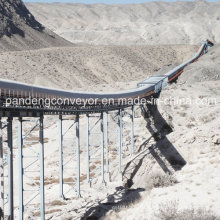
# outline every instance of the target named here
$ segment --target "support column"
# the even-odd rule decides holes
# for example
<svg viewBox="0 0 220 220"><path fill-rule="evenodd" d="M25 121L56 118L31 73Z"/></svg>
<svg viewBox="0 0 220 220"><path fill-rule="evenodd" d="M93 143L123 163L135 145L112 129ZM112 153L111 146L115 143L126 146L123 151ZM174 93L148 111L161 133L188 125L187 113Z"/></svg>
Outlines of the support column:
<svg viewBox="0 0 220 220"><path fill-rule="evenodd" d="M3 139L2 124L1 117L0 120L0 220L3 220L4 218L4 169L3 152Z"/></svg>
<svg viewBox="0 0 220 220"><path fill-rule="evenodd" d="M118 152L119 162L119 173L121 176L122 172L121 166L122 154L122 111L120 108L118 115L119 113L119 119L118 123L119 127L119 148Z"/></svg>
<svg viewBox="0 0 220 220"><path fill-rule="evenodd" d="M39 133L40 139L40 156L39 154L40 160L40 210L41 220L44 220L45 218L45 200L44 183L44 144L43 123L43 115L41 115L40 118L40 135Z"/></svg>
<svg viewBox="0 0 220 220"><path fill-rule="evenodd" d="M134 106L132 106L131 111L132 111L131 114L131 157L134 153Z"/></svg>
<svg viewBox="0 0 220 220"><path fill-rule="evenodd" d="M103 111L100 116L100 123L101 137L101 141L100 145L101 149L101 173L102 183L106 184L105 183L104 172L104 133L103 118Z"/></svg>
<svg viewBox="0 0 220 220"><path fill-rule="evenodd" d="M106 112L105 128L105 139L106 155L106 172L108 176L108 181L110 181L110 177L109 166L109 146L108 131L108 112Z"/></svg>
<svg viewBox="0 0 220 220"><path fill-rule="evenodd" d="M60 171L59 180L60 187L59 194L60 198L64 198L63 189L63 134L62 127L63 129L62 122L62 115L59 115L59 123L58 127L59 137L59 167Z"/></svg>
<svg viewBox="0 0 220 220"><path fill-rule="evenodd" d="M89 114L87 114L86 117L86 140L87 156L87 181L89 184L91 188L90 172L90 159L89 144L89 138L90 134L89 125Z"/></svg>
<svg viewBox="0 0 220 220"><path fill-rule="evenodd" d="M24 216L24 207L23 190L23 151L22 147L23 145L22 128L22 118L19 118L18 129L18 156L19 176L19 219L22 220L23 220Z"/></svg>
<svg viewBox="0 0 220 220"><path fill-rule="evenodd" d="M77 197L79 198L81 197L80 190L80 141L79 137L80 139L79 126L79 114L77 114L76 117L76 148L77 164L77 181L76 186L77 184Z"/></svg>
<svg viewBox="0 0 220 220"><path fill-rule="evenodd" d="M12 119L10 116L7 120L8 126L7 125L8 145L8 199L9 209L8 218L9 220L13 220L14 218L14 209L13 192L13 141L12 124Z"/></svg>

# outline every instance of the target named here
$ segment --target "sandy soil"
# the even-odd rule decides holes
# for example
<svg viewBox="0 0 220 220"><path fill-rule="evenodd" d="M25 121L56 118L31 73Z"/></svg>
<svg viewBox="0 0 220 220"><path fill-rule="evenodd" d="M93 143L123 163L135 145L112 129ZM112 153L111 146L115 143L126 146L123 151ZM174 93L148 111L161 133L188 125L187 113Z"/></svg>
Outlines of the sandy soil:
<svg viewBox="0 0 220 220"><path fill-rule="evenodd" d="M189 46L181 45L179 46L128 46L91 46L87 47L83 46L64 48L53 48L36 50L13 52L6 52L0 53L0 78L2 78L34 84L59 88L96 91L106 91L132 88L136 87L136 83L146 78L164 66L176 65L191 57L199 46Z"/></svg>
<svg viewBox="0 0 220 220"><path fill-rule="evenodd" d="M72 4L64 4L56 3L50 4L36 3L26 4L35 17L44 25L63 37L75 43L80 43L113 45L155 44L197 44L198 40L202 40L208 38L216 42L220 42L220 2L208 3L204 1L197 1L195 2L151 2L143 4L125 5L112 5L98 4L94 5Z"/></svg>

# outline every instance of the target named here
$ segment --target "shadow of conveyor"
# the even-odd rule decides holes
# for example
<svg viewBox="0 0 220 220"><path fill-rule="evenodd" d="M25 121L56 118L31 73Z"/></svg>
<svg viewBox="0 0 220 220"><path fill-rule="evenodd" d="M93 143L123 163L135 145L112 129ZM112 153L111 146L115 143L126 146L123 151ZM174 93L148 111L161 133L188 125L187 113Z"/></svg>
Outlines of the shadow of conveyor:
<svg viewBox="0 0 220 220"><path fill-rule="evenodd" d="M171 172L159 155L157 152L157 149L164 156L166 160L172 167L175 171L177 171L181 169L187 163L166 136L167 135L173 131L172 127L169 125L160 113L156 104L147 104L144 108L142 105L142 114L147 123L146 127L149 131L156 142L157 143L153 146L149 147L149 150L151 154L155 159L163 170L167 173L171 174Z"/></svg>
<svg viewBox="0 0 220 220"><path fill-rule="evenodd" d="M95 220L99 219L105 215L108 211L113 210L117 211L123 207L128 207L128 206L141 198L139 193L146 190L142 188L133 189L129 189L125 188L122 186L119 187L116 187L116 189L115 193L108 196L107 198L107 202L100 202L95 206L89 208L84 214L81 218L81 220Z"/></svg>
<svg viewBox="0 0 220 220"><path fill-rule="evenodd" d="M133 180L138 171L143 163L144 158L150 154L157 162L163 171L168 174L172 174L172 172L169 168L170 166L166 163L168 162L175 171L179 170L187 163L166 136L173 131L172 127L166 121L160 113L156 105L148 104L145 106L141 106L142 115L147 123L146 126L151 135L150 137L141 144L137 150L138 154L137 156L127 163L122 174L123 174L123 178L126 182L125 186L129 188L134 184ZM152 138L155 141L152 145Z"/></svg>
<svg viewBox="0 0 220 220"><path fill-rule="evenodd" d="M140 192L145 191L144 188L131 189L133 184L133 180L135 176L138 172L143 163L143 160L150 154L153 156L165 173L172 174L172 173L162 158L160 154L164 157L166 161L170 164L175 171L179 170L187 163L166 136L173 131L172 128L161 115L156 105L148 104L146 106L142 106L142 114L147 123L146 127L149 131L151 133L151 137L150 137L142 143L137 151L138 153L131 161L127 163L122 174L127 183L123 186L117 187L115 193L108 196L107 198L107 202L100 202L96 205L89 208L88 209L81 218L83 220L95 220L100 218L105 215L108 211L112 210L116 210L121 207L125 207L134 202L140 200ZM152 139L155 140L156 144L151 144ZM128 177L126 177L126 173L130 173ZM117 201L114 199L117 198ZM131 173L128 172L131 171Z"/></svg>
<svg viewBox="0 0 220 220"><path fill-rule="evenodd" d="M127 163L122 173L123 181L126 180L125 187L127 188L131 188L133 184L134 184L133 179L138 172L142 165L145 158L146 157L150 154L148 149L145 149L145 150L140 153L142 154L137 155L137 156ZM149 139L145 141L142 145L142 146L147 144L148 142L149 144L150 137Z"/></svg>
<svg viewBox="0 0 220 220"><path fill-rule="evenodd" d="M2 208L0 208L0 219L4 220L3 219L3 217L4 217Z"/></svg>

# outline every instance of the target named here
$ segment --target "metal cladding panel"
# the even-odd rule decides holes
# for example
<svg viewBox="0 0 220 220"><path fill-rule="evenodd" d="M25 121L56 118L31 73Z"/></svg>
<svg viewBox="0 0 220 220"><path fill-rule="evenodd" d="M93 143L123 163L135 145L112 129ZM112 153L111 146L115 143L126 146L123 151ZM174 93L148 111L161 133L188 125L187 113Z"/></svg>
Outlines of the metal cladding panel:
<svg viewBox="0 0 220 220"><path fill-rule="evenodd" d="M162 88L166 87L168 84L168 76L164 77L164 78L162 82Z"/></svg>
<svg viewBox="0 0 220 220"><path fill-rule="evenodd" d="M153 79L151 80L155 79L158 80L156 79L160 80L161 83L162 81L162 88L163 88L168 85L168 77L164 75L162 76L154 76L150 77Z"/></svg>
<svg viewBox="0 0 220 220"><path fill-rule="evenodd" d="M156 84L155 85L155 93L157 93L161 91L162 89L162 81L160 81Z"/></svg>
<svg viewBox="0 0 220 220"><path fill-rule="evenodd" d="M138 87L144 86L148 84L152 84L155 85L155 93L157 93L161 91L163 87L164 89L165 85L166 87L168 83L168 76L153 76L149 78L139 83L138 82Z"/></svg>

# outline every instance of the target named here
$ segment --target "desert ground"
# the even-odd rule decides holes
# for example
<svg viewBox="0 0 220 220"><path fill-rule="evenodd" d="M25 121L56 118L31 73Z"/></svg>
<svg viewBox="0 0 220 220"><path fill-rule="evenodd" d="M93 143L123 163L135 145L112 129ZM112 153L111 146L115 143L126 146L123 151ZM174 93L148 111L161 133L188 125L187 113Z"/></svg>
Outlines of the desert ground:
<svg viewBox="0 0 220 220"><path fill-rule="evenodd" d="M91 90L99 91L124 89L124 85L129 88L135 88L137 82L145 79L152 74L162 68L173 66L179 64L190 57L198 48L198 46L187 46L183 45L177 46L106 46L98 46L82 46L55 48L49 48L33 50L2 52L0 55L0 63L1 67L0 71L1 77L17 81L64 89Z"/></svg>
<svg viewBox="0 0 220 220"><path fill-rule="evenodd" d="M46 219L121 219L166 220L170 219L193 220L220 219L220 160L219 156L220 148L220 60L219 3L195 2L178 2L174 3L156 2L125 6L117 5L51 4L27 3L28 12L20 0L0 2L0 18L4 21L0 25L0 78L63 89L87 91L114 91L134 88L138 82L152 75L161 75L194 55L198 49L200 41L208 37L216 44L199 61L188 66L175 84L168 85L162 92L157 106L145 106L145 113L141 113L137 105L135 115L135 155L130 157L130 118L124 115L123 160L123 180L117 173L117 156L118 138L115 133L110 136L110 177L105 173L106 186L101 183L100 172L100 151L96 152L92 170L92 188L86 181L86 163L85 116L80 117L81 140L81 198L77 198L70 184L65 184L66 200L59 198L58 135L57 117L45 116L45 179ZM25 219L39 219L39 198L37 197L28 208L25 214ZM14 119L14 166L17 170L17 119ZM72 160L64 176L66 180L75 180L75 164ZM35 174L25 181L25 187L39 187L39 176ZM66 136L64 148L68 151L73 150L74 142L72 135L73 129ZM18 176L15 171L15 217L18 218ZM25 155L34 150L38 150L38 144L24 148ZM116 122L113 116L110 125L115 130ZM99 141L94 137L92 142L96 149ZM70 126L71 120L64 123L64 130ZM182 100L181 104L175 104L172 100ZM31 127L24 123L24 128L26 131ZM31 193L25 193L26 200L30 197ZM32 138L38 135L37 129L33 134ZM71 155L66 155L65 160L70 159ZM36 164L33 168L37 169L40 165Z"/></svg>
<svg viewBox="0 0 220 220"><path fill-rule="evenodd" d="M182 1L176 2L160 2L154 1L141 4L124 5L86 4L65 4L55 3L51 4L33 3L28 3L27 6L36 18L44 25L56 33L74 43L103 45L132 45L137 44L141 45L146 44L161 44L165 45L170 44L197 44L199 39L209 38L219 43L220 41L220 17L219 13L220 7L220 2L215 2L211 3L203 1L186 2Z"/></svg>

